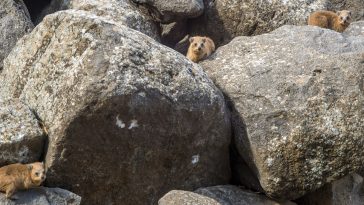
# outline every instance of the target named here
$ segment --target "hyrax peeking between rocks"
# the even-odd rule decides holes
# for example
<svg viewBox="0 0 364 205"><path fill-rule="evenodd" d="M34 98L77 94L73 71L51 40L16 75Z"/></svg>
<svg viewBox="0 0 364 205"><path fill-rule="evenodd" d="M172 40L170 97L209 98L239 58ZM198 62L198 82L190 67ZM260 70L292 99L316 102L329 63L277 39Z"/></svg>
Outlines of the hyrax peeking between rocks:
<svg viewBox="0 0 364 205"><path fill-rule="evenodd" d="M212 39L211 39L207 37L196 36L194 37L189 38L190 44L187 54L187 58L196 63L205 58L209 56L213 52L215 51L215 45Z"/></svg>
<svg viewBox="0 0 364 205"><path fill-rule="evenodd" d="M346 10L342 10L335 13L330 11L318 11L311 14L308 19L308 25L318 26L320 27L334 30L338 32L342 32L350 25L351 21L351 11Z"/></svg>
<svg viewBox="0 0 364 205"><path fill-rule="evenodd" d="M0 191L6 193L6 198L10 199L14 193L18 190L23 190L39 186L44 181L46 177L45 173L44 164L41 162L34 162L36 163L24 164L20 164L20 163L8 165L0 168Z"/></svg>

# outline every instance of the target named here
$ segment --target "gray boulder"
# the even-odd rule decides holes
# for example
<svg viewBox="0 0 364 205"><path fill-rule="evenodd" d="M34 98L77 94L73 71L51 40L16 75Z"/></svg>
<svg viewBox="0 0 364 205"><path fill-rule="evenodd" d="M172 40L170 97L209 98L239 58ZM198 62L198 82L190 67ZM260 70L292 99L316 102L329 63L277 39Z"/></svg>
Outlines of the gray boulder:
<svg viewBox="0 0 364 205"><path fill-rule="evenodd" d="M264 195L251 192L241 189L238 187L230 185L222 185L218 186L196 189L195 193L214 199L221 205L295 205L295 203L287 201L276 201L265 196Z"/></svg>
<svg viewBox="0 0 364 205"><path fill-rule="evenodd" d="M30 163L35 161L39 161L40 157L43 152L43 148L45 140L45 137L42 132L35 117L28 107L24 105L17 100L2 101L0 100L0 167L5 165L19 162L24 163Z"/></svg>
<svg viewBox="0 0 364 205"><path fill-rule="evenodd" d="M354 173L343 178L326 185L323 187L313 192L306 195L297 201L301 205L323 205L321 204L330 205L362 205L364 201L364 190L363 177L358 174Z"/></svg>
<svg viewBox="0 0 364 205"><path fill-rule="evenodd" d="M15 45L19 38L31 31L33 29L33 25L30 19L29 13L22 0L1 0L0 3L0 63L0 73L3 67L3 61L10 52Z"/></svg>
<svg viewBox="0 0 364 205"><path fill-rule="evenodd" d="M20 41L15 51L6 60L4 71L0 77L0 94L8 98L20 98L36 111L48 128L49 144L46 160L48 185L64 187L82 196L85 204L118 203L122 200L126 204L149 204L154 203L169 190L174 188L192 190L202 186L227 183L230 177L229 155L230 131L230 123L223 96L199 66L189 61L183 56L137 31L82 11L68 10L47 16L32 32Z"/></svg>
<svg viewBox="0 0 364 205"><path fill-rule="evenodd" d="M35 188L25 191L21 191L17 192L14 196L18 200L12 200L6 199L4 194L0 194L0 205L81 205L81 197L69 191L58 188L54 188L38 187L40 188Z"/></svg>
<svg viewBox="0 0 364 205"><path fill-rule="evenodd" d="M220 203L213 199L199 194L187 191L177 190L173 190L169 192L159 200L158 205L191 205L221 205Z"/></svg>
<svg viewBox="0 0 364 205"><path fill-rule="evenodd" d="M364 37L346 36L331 30L308 26L284 26L271 33L253 37L237 37L229 44L220 48L207 60L200 64L226 95L233 110L234 141L239 153L245 160L258 178L264 190L269 196L287 199L295 199L322 186L326 183L336 180L362 167L364 159L364 115L363 104L364 96L363 87Z"/></svg>
<svg viewBox="0 0 364 205"><path fill-rule="evenodd" d="M148 9L155 19L163 23L170 23L181 20L189 18L194 18L199 16L203 13L204 9L204 5L203 0L181 0L175 1L155 0L131 0L137 4L140 4L148 8Z"/></svg>
<svg viewBox="0 0 364 205"><path fill-rule="evenodd" d="M364 38L364 21L357 21L359 22L354 22L350 24L350 25L344 32L344 34L354 36L363 36Z"/></svg>

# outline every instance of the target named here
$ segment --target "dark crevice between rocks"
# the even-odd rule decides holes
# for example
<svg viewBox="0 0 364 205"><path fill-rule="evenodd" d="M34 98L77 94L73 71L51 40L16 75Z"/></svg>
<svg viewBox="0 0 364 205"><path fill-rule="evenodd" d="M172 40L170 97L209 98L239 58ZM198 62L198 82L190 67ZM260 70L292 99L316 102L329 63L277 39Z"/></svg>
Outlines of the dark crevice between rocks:
<svg viewBox="0 0 364 205"><path fill-rule="evenodd" d="M36 25L38 22L39 24L39 18L43 11L47 6L49 6L52 1L53 0L23 0L30 14L32 22Z"/></svg>
<svg viewBox="0 0 364 205"><path fill-rule="evenodd" d="M43 147L39 160L40 161L44 162L45 161L45 157L48 149L49 141L48 131L44 122L40 117L36 111L34 109L30 108L29 108L32 113L38 122L38 125L41 130L42 130L44 138L44 143Z"/></svg>

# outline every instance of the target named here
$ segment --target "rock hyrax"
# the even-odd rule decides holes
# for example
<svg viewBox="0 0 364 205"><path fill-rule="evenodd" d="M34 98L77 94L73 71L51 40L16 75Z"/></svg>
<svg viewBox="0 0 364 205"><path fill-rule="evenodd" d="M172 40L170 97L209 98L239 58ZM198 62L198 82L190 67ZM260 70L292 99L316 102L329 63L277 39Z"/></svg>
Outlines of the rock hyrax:
<svg viewBox="0 0 364 205"><path fill-rule="evenodd" d="M188 58L192 61L197 63L199 61L209 56L213 52L215 51L215 45L212 39L211 39L207 37L196 36L194 37L189 38L190 44L189 49L188 47L187 58Z"/></svg>
<svg viewBox="0 0 364 205"><path fill-rule="evenodd" d="M338 32L342 32L350 25L351 21L351 11L346 10L342 10L335 13L330 11L317 11L311 14L308 19L308 25L318 26L320 27L334 30Z"/></svg>
<svg viewBox="0 0 364 205"><path fill-rule="evenodd" d="M20 163L8 165L0 168L0 191L6 193L6 198L11 198L14 193L18 190L23 190L39 186L44 181L46 177L45 173L44 164L41 162L34 162L36 163L24 164L20 164Z"/></svg>

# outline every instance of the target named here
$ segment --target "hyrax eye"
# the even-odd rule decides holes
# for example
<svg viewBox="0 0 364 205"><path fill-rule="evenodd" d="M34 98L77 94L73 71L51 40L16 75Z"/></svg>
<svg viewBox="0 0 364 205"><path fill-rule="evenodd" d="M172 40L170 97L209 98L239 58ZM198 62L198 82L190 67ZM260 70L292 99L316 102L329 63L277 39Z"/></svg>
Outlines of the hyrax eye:
<svg viewBox="0 0 364 205"><path fill-rule="evenodd" d="M194 46L197 46L197 43L194 43Z"/></svg>
<svg viewBox="0 0 364 205"><path fill-rule="evenodd" d="M38 178L39 174L37 171L35 174Z"/></svg>

